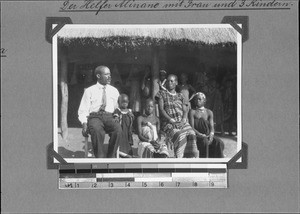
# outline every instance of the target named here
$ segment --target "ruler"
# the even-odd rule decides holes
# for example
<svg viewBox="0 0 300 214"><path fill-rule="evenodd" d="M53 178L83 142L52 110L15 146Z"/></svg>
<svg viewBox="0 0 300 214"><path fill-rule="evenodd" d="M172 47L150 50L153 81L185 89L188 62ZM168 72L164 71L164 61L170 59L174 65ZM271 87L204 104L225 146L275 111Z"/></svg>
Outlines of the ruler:
<svg viewBox="0 0 300 214"><path fill-rule="evenodd" d="M227 188L228 186L226 164L193 164L191 169L191 165L181 164L170 164L163 166L161 164L157 165L150 164L152 165L143 164L143 167L135 165L124 168L116 167L116 165L107 164L108 166L100 168L99 165L92 167L91 170L84 169L66 170L65 168L59 170L59 189L118 189L123 188L127 189L132 188Z"/></svg>

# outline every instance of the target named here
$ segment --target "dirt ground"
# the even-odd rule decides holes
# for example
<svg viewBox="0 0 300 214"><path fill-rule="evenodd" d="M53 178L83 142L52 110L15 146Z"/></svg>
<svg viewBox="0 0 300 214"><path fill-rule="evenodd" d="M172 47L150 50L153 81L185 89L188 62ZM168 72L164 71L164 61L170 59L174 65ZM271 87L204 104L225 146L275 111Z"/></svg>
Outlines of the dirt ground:
<svg viewBox="0 0 300 214"><path fill-rule="evenodd" d="M69 133L67 141L63 140L60 133L58 133L58 153L64 158L85 158L85 138L82 136L81 132L81 128L69 128ZM224 143L225 147L224 151L224 155L226 158L230 158L234 156L236 154L237 146L236 136L228 136L225 132L225 136L218 136L218 133L216 133L216 137L217 135ZM139 140L136 134L133 134L133 142L134 140L133 151L134 155L137 156L137 149ZM89 137L88 143L89 157L93 157L93 154L91 142L90 138ZM109 141L109 137L110 136L106 135L104 144L106 145L106 149L107 149L108 139ZM170 156L172 158L174 154L173 150L169 150Z"/></svg>

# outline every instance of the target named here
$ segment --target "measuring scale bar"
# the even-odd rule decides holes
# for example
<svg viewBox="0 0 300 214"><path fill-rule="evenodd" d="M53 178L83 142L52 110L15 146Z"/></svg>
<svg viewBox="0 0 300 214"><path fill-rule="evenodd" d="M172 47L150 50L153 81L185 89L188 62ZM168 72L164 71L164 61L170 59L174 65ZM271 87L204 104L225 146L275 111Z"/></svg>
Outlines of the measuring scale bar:
<svg viewBox="0 0 300 214"><path fill-rule="evenodd" d="M199 173L134 173L97 173L94 178L59 178L59 189L100 189L127 188L227 188L227 173L223 174Z"/></svg>

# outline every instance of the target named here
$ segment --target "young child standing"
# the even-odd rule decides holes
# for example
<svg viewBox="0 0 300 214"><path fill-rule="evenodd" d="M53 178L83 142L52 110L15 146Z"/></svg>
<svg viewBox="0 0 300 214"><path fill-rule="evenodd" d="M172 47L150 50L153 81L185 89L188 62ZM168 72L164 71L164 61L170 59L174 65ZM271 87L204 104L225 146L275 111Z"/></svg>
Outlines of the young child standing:
<svg viewBox="0 0 300 214"><path fill-rule="evenodd" d="M123 155L128 155L132 156L133 154L132 147L133 143L132 132L132 128L134 117L133 113L132 113L131 109L128 109L129 99L127 95L125 94L121 94L118 99L118 101L119 107L115 110L113 114L115 118L117 118L121 125L122 129L122 137L123 141L120 146L119 151L122 153L126 153Z"/></svg>
<svg viewBox="0 0 300 214"><path fill-rule="evenodd" d="M158 141L161 139L158 135L157 131L160 130L160 122L158 118L153 114L154 106L154 102L151 98L146 100L146 105L145 112L143 115L139 116L137 120L138 128L138 136L141 142L139 143L138 148L138 153L139 157L144 158L164 158L169 157L169 155L167 147L165 143Z"/></svg>
<svg viewBox="0 0 300 214"><path fill-rule="evenodd" d="M193 98L195 105L195 109L191 109L189 113L189 121L191 126L194 130L196 134L197 138L197 147L200 152L199 156L203 158L207 157L212 158L223 158L224 142L223 144L222 140L214 136L214 129L213 112L210 110L204 107L206 102L206 96L202 93L198 91Z"/></svg>

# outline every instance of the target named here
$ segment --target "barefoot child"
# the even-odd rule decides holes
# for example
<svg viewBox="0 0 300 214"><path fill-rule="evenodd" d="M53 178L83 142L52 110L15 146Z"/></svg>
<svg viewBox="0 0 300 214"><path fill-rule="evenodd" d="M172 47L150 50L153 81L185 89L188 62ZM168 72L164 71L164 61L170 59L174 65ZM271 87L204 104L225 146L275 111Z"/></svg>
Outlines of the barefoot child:
<svg viewBox="0 0 300 214"><path fill-rule="evenodd" d="M122 129L122 142L119 149L121 157L124 152L125 157L127 155L133 156L132 146L133 144L132 132L132 128L134 117L133 113L132 113L131 109L128 109L129 99L127 95L125 94L121 94L118 99L119 108L117 108L113 114L115 118L117 118L121 125Z"/></svg>
<svg viewBox="0 0 300 214"><path fill-rule="evenodd" d="M153 114L154 106L154 101L151 99L147 99L146 102L146 107L145 112L143 115L139 116L137 120L138 126L138 136L141 142L139 143L138 148L138 153L139 157L144 158L164 158L169 157L169 155L167 147L164 143L159 141L159 137L156 130L160 130L160 123L158 118Z"/></svg>
<svg viewBox="0 0 300 214"><path fill-rule="evenodd" d="M195 105L195 109L191 109L189 113L189 121L196 134L197 138L197 146L200 153L200 158L206 158L204 157L215 158L222 158L223 156L224 144L220 138L214 137L214 129L213 112L210 110L204 107L206 100L206 96L202 93L198 91L193 98Z"/></svg>

